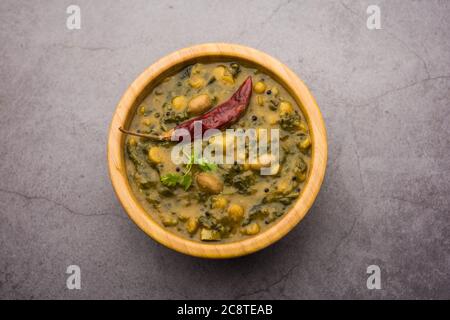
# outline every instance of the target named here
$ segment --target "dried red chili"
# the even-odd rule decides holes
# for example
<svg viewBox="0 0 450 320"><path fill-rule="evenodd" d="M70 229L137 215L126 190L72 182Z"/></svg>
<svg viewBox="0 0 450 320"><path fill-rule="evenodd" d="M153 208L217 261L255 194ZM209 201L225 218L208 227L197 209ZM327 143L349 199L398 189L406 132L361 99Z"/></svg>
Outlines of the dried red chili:
<svg viewBox="0 0 450 320"><path fill-rule="evenodd" d="M202 134L209 129L222 129L227 127L234 123L239 119L246 109L250 100L252 92L252 80L250 75L241 85L237 91L226 101L207 112L202 115L192 118L178 125L174 128L160 136L156 136L131 132L120 128L118 129L124 133L134 135L146 138L161 140L169 140L176 129L186 129L194 138L194 122L201 122L201 132Z"/></svg>

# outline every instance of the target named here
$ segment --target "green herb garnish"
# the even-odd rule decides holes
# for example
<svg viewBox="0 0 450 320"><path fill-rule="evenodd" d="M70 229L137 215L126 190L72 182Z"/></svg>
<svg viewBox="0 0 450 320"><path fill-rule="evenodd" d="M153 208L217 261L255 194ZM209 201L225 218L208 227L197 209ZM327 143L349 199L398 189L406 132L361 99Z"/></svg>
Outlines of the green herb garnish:
<svg viewBox="0 0 450 320"><path fill-rule="evenodd" d="M208 162L206 159L197 157L193 154L189 155L185 153L189 160L186 164L185 170L183 174L173 173L169 173L165 175L161 176L160 180L163 185L170 187L175 187L178 185L182 187L186 192L192 184L193 179L192 176L191 171L194 164L198 165L199 169L203 171L213 171L217 169L217 164Z"/></svg>
<svg viewBox="0 0 450 320"><path fill-rule="evenodd" d="M170 174L168 174L161 176L160 180L162 184L169 187L173 187L180 183L182 176L178 174L168 173Z"/></svg>
<svg viewBox="0 0 450 320"><path fill-rule="evenodd" d="M199 167L202 171L214 171L217 169L217 165L215 163L211 163L204 159L205 158L201 158L197 160L197 163Z"/></svg>
<svg viewBox="0 0 450 320"><path fill-rule="evenodd" d="M179 183L184 189L186 191L188 190L192 183L192 176L193 175L190 174L182 176L181 181Z"/></svg>

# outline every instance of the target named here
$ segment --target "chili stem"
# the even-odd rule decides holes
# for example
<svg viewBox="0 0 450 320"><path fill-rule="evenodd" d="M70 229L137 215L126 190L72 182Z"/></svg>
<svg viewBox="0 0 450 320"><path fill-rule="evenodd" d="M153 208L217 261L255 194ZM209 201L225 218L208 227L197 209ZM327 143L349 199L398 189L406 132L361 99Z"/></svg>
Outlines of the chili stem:
<svg viewBox="0 0 450 320"><path fill-rule="evenodd" d="M144 134L130 131L126 130L121 127L119 127L119 131L123 132L122 133L130 135L144 138L161 141L164 140L163 137L155 135L148 134Z"/></svg>

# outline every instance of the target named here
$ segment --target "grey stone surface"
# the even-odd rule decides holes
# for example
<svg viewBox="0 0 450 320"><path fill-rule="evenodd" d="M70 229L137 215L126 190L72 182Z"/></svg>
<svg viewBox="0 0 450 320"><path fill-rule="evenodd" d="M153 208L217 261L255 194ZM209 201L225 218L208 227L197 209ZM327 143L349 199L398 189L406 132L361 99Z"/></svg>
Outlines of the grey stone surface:
<svg viewBox="0 0 450 320"><path fill-rule="evenodd" d="M411 1L198 1L23 1L1 0L0 5L0 298L149 298L443 298L450 298L450 94L450 2L433 0ZM129 220L115 197L108 176L106 161L106 142L109 123L119 98L137 75L158 58L180 48L199 43L220 41L241 43L267 52L290 66L309 86L316 98L326 121L329 143L329 163L324 185L312 209L303 222L278 243L256 254L234 260L212 261L189 257L170 251L150 239ZM66 6L77 3L82 9L82 29L73 31L66 29ZM65 270L69 264L80 265L82 274L82 290L67 290ZM366 28L366 8L371 3L381 7L382 29L371 31ZM380 265L382 275L382 290L368 290L366 268L372 264Z"/></svg>

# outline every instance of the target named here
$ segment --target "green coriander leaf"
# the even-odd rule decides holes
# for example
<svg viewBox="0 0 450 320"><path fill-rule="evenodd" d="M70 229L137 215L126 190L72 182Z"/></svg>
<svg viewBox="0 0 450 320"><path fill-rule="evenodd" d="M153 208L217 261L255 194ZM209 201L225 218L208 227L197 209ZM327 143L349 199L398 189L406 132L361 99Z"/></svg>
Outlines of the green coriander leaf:
<svg viewBox="0 0 450 320"><path fill-rule="evenodd" d="M214 171L217 169L217 165L214 163L208 162L206 159L202 158L198 160L198 162L199 168L203 171Z"/></svg>
<svg viewBox="0 0 450 320"><path fill-rule="evenodd" d="M190 187L192 183L192 175L188 174L189 175L184 175L179 182L182 187L183 185L184 190L187 191Z"/></svg>
<svg viewBox="0 0 450 320"><path fill-rule="evenodd" d="M181 181L183 177L177 174L170 173L162 176L161 176L160 180L162 184L169 187L173 187L177 185Z"/></svg>
<svg viewBox="0 0 450 320"><path fill-rule="evenodd" d="M215 171L217 169L217 165L213 163L205 163L201 165L200 164L200 169L204 171Z"/></svg>

